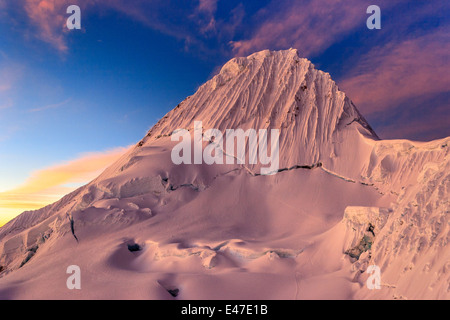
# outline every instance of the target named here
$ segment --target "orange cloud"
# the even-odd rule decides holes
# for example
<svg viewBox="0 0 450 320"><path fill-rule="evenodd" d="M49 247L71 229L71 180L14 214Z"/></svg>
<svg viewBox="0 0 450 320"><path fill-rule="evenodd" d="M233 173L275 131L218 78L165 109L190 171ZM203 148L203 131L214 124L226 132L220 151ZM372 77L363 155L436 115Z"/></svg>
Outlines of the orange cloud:
<svg viewBox="0 0 450 320"><path fill-rule="evenodd" d="M77 188L74 186L66 186L69 184L81 185L86 183L97 177L100 173L115 161L129 149L120 147L109 151L84 154L80 157L74 160L37 171L33 173L24 184L14 189L0 193L0 226L24 211L38 209L56 201L66 194Z"/></svg>

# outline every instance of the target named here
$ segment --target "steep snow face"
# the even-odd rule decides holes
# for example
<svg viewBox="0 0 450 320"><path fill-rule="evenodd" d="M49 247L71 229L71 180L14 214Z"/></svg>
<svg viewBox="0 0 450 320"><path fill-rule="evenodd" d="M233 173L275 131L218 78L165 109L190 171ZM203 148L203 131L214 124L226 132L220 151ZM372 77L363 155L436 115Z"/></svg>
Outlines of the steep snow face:
<svg viewBox="0 0 450 320"><path fill-rule="evenodd" d="M219 74L199 88L195 94L181 103L158 122L140 144L148 143L156 138L170 135L174 130L182 128L190 130L194 129L194 121L202 121L204 129L215 128L223 132L227 129L280 129L280 167L285 168L295 165L311 164L321 161L331 164L340 152L349 153L351 148L360 138L361 134L376 140L377 136L349 99L337 86L328 73L317 70L311 62L298 56L297 50L291 49L284 51L264 51L253 54L245 58L234 58L224 65Z"/></svg>
<svg viewBox="0 0 450 320"><path fill-rule="evenodd" d="M449 152L450 138L424 143L403 140L383 141L379 139L347 96L340 91L328 74L315 69L309 60L299 58L297 50L283 51L262 51L245 58L235 58L228 62L217 75L160 120L137 145L92 182L51 205L36 211L24 213L0 229L0 298L116 298L173 299L169 291L178 290L180 299L225 299L380 298L450 298L449 245ZM280 129L280 171L274 176L255 175L260 165L220 164L173 165L170 152L177 143L170 140L174 130L187 129L192 133L195 121L201 121L205 129ZM66 289L65 270L70 265L79 265L85 275L81 294ZM379 265L382 273L382 289L374 291L365 287L368 265ZM209 143L203 142L203 150Z"/></svg>

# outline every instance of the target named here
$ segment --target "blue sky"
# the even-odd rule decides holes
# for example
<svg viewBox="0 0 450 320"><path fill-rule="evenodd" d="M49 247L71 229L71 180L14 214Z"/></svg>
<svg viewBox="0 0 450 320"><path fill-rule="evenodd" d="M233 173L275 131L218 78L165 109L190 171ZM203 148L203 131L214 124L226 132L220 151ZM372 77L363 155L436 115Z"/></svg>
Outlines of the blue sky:
<svg viewBox="0 0 450 320"><path fill-rule="evenodd" d="M372 2L356 0L338 1L325 0L319 1L268 0L254 1L214 0L179 1L145 0L0 0L0 192L20 187L43 170L68 165L94 152L108 154L104 161L111 161L109 154L138 142L156 121L215 74L220 66L232 57L246 55L259 50L297 48L301 55L313 61L318 68L327 72L350 97L382 138L407 138L417 140L428 140L450 136L449 85L449 1L378 1L381 11L382 30L370 30L366 28L367 8ZM69 31L64 24L67 18L66 8L73 4L80 5L82 29ZM82 183L82 179L68 179L64 185L72 187Z"/></svg>

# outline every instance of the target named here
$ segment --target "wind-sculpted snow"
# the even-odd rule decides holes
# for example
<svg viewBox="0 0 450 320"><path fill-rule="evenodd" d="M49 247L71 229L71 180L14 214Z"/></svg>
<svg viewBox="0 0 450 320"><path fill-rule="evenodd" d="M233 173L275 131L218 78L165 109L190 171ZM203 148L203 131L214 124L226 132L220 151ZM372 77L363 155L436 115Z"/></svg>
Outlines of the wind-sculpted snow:
<svg viewBox="0 0 450 320"><path fill-rule="evenodd" d="M449 202L450 176L449 152L450 138L425 143L402 140L384 141L379 139L347 96L339 90L328 74L318 70L307 60L299 57L297 50L262 51L245 58L235 58L225 64L220 72L160 120L136 146L93 181L46 208L24 213L0 229L0 298L117 299L321 299L383 298L450 298ZM205 129L276 129L280 131L279 167L273 176L260 175L261 164L173 164L170 153L176 144L171 138L173 131L185 129L192 133L195 121L201 121ZM82 269L82 288L78 293L66 288L66 267L76 265ZM366 285L368 266L377 265L381 271L381 289L370 290ZM202 141L203 150L213 141Z"/></svg>
<svg viewBox="0 0 450 320"><path fill-rule="evenodd" d="M149 143L155 139L171 135L174 130L181 129L193 130L195 121L202 121L204 128L216 128L224 133L226 129L280 129L280 167L288 167L301 163L314 163L320 160L330 164L342 152L350 152L353 143L360 139L359 132L377 140L376 135L352 103L331 79L329 74L316 69L312 63L299 57L296 49L276 52L262 51L245 58L234 58L223 67L219 74L199 88L197 92L178 105L155 125L141 144Z"/></svg>
<svg viewBox="0 0 450 320"><path fill-rule="evenodd" d="M378 231L377 239L374 243L372 250L372 262L385 269L384 279L391 286L395 287L390 298L408 298L412 299L435 298L439 297L448 299L450 295L450 224L449 220L450 208L449 200L450 186L450 156L448 147L450 139L449 138L426 143L412 143L407 141L393 142L385 142L374 150L374 154L378 154L383 160L369 172L374 176L375 183L382 184L386 191L389 186L394 194L398 195L392 205L392 211L385 226ZM367 292L358 292L357 297L367 297ZM383 297L380 292L376 292L376 297ZM396 150L395 154L392 149Z"/></svg>

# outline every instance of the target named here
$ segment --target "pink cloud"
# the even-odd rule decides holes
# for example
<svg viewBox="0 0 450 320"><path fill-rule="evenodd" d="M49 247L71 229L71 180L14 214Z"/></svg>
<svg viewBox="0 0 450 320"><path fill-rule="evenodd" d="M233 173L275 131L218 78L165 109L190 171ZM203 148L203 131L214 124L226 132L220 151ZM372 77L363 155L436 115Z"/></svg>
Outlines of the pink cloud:
<svg viewBox="0 0 450 320"><path fill-rule="evenodd" d="M401 41L392 41L380 47L376 47L358 61L345 79L339 82L339 86L344 90L365 115L384 111L412 99L422 96L437 94L448 91L450 87L450 66L448 62L450 49L450 34L448 28L415 38Z"/></svg>
<svg viewBox="0 0 450 320"><path fill-rule="evenodd" d="M50 44L58 50L64 53L68 48L64 38L63 29L65 26L67 18L64 15L66 11L65 1L55 0L25 0L25 5L24 7L27 14L32 23L37 27L37 37L42 40Z"/></svg>
<svg viewBox="0 0 450 320"><path fill-rule="evenodd" d="M208 37L221 35L223 29L229 35L230 28L225 21L216 21L215 15L217 10L217 0L201 0L190 3L186 3L181 7L177 1L165 0L122 0L110 0L106 1L96 0L77 0L75 4L81 7L83 20L89 13L94 11L101 14L107 14L110 10L123 14L132 20L140 23L147 27L179 40L184 41L187 46L195 46L207 50L202 40ZM66 52L68 48L66 36L67 36L66 21L69 16L66 12L67 7L74 3L68 0L22 0L24 9L34 28L29 30L28 33L50 44L60 52ZM236 12L232 12L230 23L234 23Z"/></svg>
<svg viewBox="0 0 450 320"><path fill-rule="evenodd" d="M217 8L217 0L199 0L199 4L194 13L191 17L198 21L200 28L201 33L205 34L209 32L216 32L216 24L215 15Z"/></svg>
<svg viewBox="0 0 450 320"><path fill-rule="evenodd" d="M322 1L284 1L282 8L276 0L267 7L261 10L256 18L261 21L253 34L246 40L231 42L235 56L244 56L253 52L269 48L285 48L294 47L298 49L301 55L307 57L319 53L359 26L364 27L364 22L367 17L366 13L367 5L356 0L326 0Z"/></svg>
<svg viewBox="0 0 450 320"><path fill-rule="evenodd" d="M217 9L217 1L219 0L199 0L198 10L204 12L206 12L210 14L214 14Z"/></svg>

